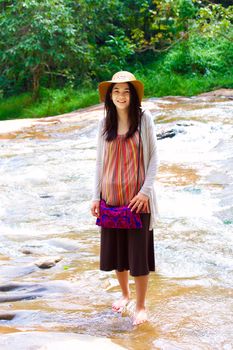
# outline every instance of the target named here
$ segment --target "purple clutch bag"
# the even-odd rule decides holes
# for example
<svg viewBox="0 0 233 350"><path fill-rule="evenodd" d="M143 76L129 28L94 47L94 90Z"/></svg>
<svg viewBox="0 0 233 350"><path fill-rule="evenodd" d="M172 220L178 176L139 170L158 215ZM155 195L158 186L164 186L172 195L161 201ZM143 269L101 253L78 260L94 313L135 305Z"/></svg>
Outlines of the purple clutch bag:
<svg viewBox="0 0 233 350"><path fill-rule="evenodd" d="M99 219L98 217L95 224L104 228L108 228L129 229L137 229L142 228L142 224L139 212L138 214L130 211L132 210L126 206L108 206L105 201L101 198L100 205L100 214Z"/></svg>

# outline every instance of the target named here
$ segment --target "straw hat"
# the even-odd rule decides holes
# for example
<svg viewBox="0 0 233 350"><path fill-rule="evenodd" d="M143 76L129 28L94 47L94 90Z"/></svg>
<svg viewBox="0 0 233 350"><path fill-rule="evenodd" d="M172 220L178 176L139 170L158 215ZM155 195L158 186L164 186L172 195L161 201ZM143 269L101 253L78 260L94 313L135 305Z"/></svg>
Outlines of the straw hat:
<svg viewBox="0 0 233 350"><path fill-rule="evenodd" d="M121 83L130 82L135 88L137 92L140 102L141 102L144 92L144 86L142 82L138 80L136 80L135 76L131 73L127 71L119 71L112 76L112 80L108 81L104 81L100 83L99 83L98 87L100 99L100 101L104 102L107 91L109 87L112 83Z"/></svg>

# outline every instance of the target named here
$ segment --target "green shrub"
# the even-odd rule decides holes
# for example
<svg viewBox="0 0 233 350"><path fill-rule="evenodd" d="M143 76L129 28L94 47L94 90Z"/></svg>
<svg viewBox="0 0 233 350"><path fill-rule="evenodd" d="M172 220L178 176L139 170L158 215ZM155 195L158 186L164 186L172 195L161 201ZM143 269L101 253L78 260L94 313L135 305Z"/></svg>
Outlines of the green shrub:
<svg viewBox="0 0 233 350"><path fill-rule="evenodd" d="M24 109L30 106L32 102L31 94L27 93L25 93L18 96L14 96L7 99L2 99L0 102L0 120L13 119L15 119L21 117Z"/></svg>
<svg viewBox="0 0 233 350"><path fill-rule="evenodd" d="M221 73L225 73L231 68L233 60L233 46L231 42L225 39L221 38L210 39L201 37L193 36L187 41L183 43L178 45L167 54L163 62L163 67L162 67L165 72L173 72L183 74L199 74L203 75L216 72Z"/></svg>
<svg viewBox="0 0 233 350"><path fill-rule="evenodd" d="M61 90L56 89L52 89L40 88L40 95L39 99L35 102L33 102L31 96L28 94L23 94L17 97L11 97L0 102L0 120L23 118L34 118L57 115L67 113L77 109L89 106L95 104L99 102L97 91L93 89L85 90L87 89L74 90L70 88L65 88Z"/></svg>

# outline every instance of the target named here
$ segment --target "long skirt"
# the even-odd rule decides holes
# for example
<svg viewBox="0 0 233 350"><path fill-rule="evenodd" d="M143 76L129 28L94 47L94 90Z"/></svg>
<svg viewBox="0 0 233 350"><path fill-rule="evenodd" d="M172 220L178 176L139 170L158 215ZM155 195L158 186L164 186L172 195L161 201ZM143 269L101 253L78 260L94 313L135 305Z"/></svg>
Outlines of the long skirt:
<svg viewBox="0 0 233 350"><path fill-rule="evenodd" d="M107 271L116 270L120 272L122 271L129 270L131 276L135 276L148 275L150 271L155 271L154 247L153 230L149 230L150 214L140 214L143 228L139 229L111 229L101 228L100 262L100 270Z"/></svg>

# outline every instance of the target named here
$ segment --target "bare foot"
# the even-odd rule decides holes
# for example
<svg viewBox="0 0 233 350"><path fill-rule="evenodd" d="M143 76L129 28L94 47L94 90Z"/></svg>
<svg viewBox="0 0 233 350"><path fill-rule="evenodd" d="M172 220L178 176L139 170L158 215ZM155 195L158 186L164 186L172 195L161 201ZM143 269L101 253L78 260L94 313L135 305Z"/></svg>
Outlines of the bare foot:
<svg viewBox="0 0 233 350"><path fill-rule="evenodd" d="M140 310L136 310L134 316L133 321L133 325L138 325L143 323L147 321L148 320L147 313L145 309L138 309Z"/></svg>
<svg viewBox="0 0 233 350"><path fill-rule="evenodd" d="M129 297L121 297L119 300L115 301L112 305L112 310L116 312L122 313L129 301Z"/></svg>

